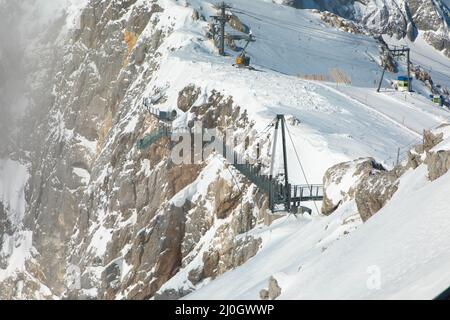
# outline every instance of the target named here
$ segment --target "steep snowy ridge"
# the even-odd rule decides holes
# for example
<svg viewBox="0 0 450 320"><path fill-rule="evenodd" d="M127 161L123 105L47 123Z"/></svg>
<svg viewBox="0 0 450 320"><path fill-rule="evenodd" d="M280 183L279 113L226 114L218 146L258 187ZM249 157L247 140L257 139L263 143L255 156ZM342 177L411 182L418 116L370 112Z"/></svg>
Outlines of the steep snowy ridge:
<svg viewBox="0 0 450 320"><path fill-rule="evenodd" d="M327 1L315 0L311 1L295 0L281 0L276 2L300 8L317 9L324 11L330 11L343 17L360 23L373 32L397 37L398 39L405 38L414 41L418 35L425 38L427 42L433 46L438 50L449 56L450 52L449 25L449 6L445 1L439 0L396 0L380 1L376 0L360 1Z"/></svg>
<svg viewBox="0 0 450 320"><path fill-rule="evenodd" d="M281 289L281 298L431 298L445 286L448 264L449 224L444 195L448 193L449 173L431 182L426 173L428 155L438 164L431 175L440 175L446 166L436 149L413 153L416 165L401 176L397 192L376 215L364 224L355 199L344 202L330 217L320 214L313 203L305 204L315 209L312 216L280 217L268 213L266 198L218 154L207 154L203 162L175 164L175 143L164 137L143 151L137 147L139 140L158 129L158 122L142 105L143 98L150 97L161 111L176 109L179 117L172 123L174 131L182 132L194 123L210 128L232 131L239 142L235 149L254 161L259 143L263 173L270 169L272 132L270 124L276 114L285 113L289 129L288 152L291 183L321 183L327 168L362 157L371 157L390 168L400 146L404 152L420 139L422 131L449 121L450 112L429 102L427 87L415 80L413 93L400 93L389 88L396 75L388 73L380 95L373 92L381 73L378 41L367 35L345 33L322 22L320 12L296 9L268 1L229 0L237 17L250 28L257 40L248 49L255 71L232 67L237 51L227 45L227 57L219 56L212 40L208 38L209 16L216 13L211 1L139 0L96 0L84 1L62 0L61 6L68 6L67 15L51 25L51 40L29 43L39 55L29 73L28 112L14 154L24 161L0 160L0 298L155 299L203 298L258 299L272 276ZM367 268L375 266L381 273L381 290L373 290L367 284ZM449 59L424 43L420 53L446 65ZM372 18L381 19L391 11L378 11L380 1L371 2ZM449 133L442 128L443 138L435 148L447 150ZM449 85L450 68L442 68L442 85ZM355 179L349 177L339 191L348 192ZM295 151L300 151L301 161L308 177L303 176ZM347 79L346 85L336 80L335 74ZM394 14L391 23L398 23L400 18ZM277 158L275 170L280 171L281 163ZM424 290L413 291L417 283ZM416 254L426 249L426 256Z"/></svg>
<svg viewBox="0 0 450 320"><path fill-rule="evenodd" d="M418 167L407 170L400 179L399 188L387 205L366 223L362 225L353 199L348 201L329 217L302 218L298 220L292 217L254 231L265 239L263 246L256 256L243 266L220 277L186 298L191 299L207 299L211 296L220 299L256 299L262 289L267 288L270 278L274 276L281 290L280 299L432 299L447 288L449 282L450 250L448 195L450 191L450 171L431 182L429 172L434 164L430 159ZM450 167L449 158L450 126L436 130L435 135L443 134L442 141L430 152L447 152L447 168ZM348 179L337 186L348 193ZM428 158L424 153L422 159Z"/></svg>

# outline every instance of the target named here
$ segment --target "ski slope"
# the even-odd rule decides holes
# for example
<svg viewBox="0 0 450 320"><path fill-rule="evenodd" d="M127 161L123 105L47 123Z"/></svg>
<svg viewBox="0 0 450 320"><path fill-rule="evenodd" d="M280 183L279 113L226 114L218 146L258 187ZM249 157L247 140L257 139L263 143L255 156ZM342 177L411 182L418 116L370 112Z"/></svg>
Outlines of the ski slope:
<svg viewBox="0 0 450 320"><path fill-rule="evenodd" d="M195 292L189 295L186 299L258 299L260 290L267 288L270 276L274 276L282 289L280 299L433 299L446 289L450 282L450 211L448 205L448 195L450 191L450 172L431 183L428 179L428 171L426 165L421 165L416 170L410 169L401 177L399 189L387 205L363 225L357 214L354 201L347 202L329 217L307 217L303 216L297 219L291 216L277 221L271 226L254 230L251 235L259 236L264 240L262 248L255 257L242 266L219 277L213 281L205 284ZM436 131L443 134L444 140L432 150L450 150L450 126Z"/></svg>
<svg viewBox="0 0 450 320"><path fill-rule="evenodd" d="M449 58L442 53L434 49L428 44L427 44L420 34L414 42L409 41L407 38L399 40L385 36L384 39L388 44L393 46L397 45L398 46L404 45L411 48L411 60L413 64L419 65L431 74L433 81L437 84L446 85L444 86L450 87L450 65Z"/></svg>
<svg viewBox="0 0 450 320"><path fill-rule="evenodd" d="M246 110L260 133L277 113L300 119L300 125L290 126L294 143L287 143L291 183L306 183L295 157L295 150L299 150L301 159L310 183L320 183L326 169L337 163L369 155L387 164L396 156L398 147L405 151L414 143L419 141L422 131L447 121L449 114L435 106L420 94L401 94L384 90L380 95L374 92L380 73L377 43L369 37L344 33L324 26L317 15L307 10L297 10L267 1L229 0L236 15L249 26L257 40L248 50L256 71L232 68L237 53L227 49L228 57L220 57L211 42L202 37L207 23L190 20L190 10L177 8L177 24L161 53L164 58L157 77L148 86L147 95L152 96L152 88L166 86L171 88L162 107L170 108L177 103L178 92L191 83L203 90L196 104L202 104L213 89L232 97L235 104ZM425 167L405 175L398 194L378 215L363 225L353 202L348 203L331 216L287 217L279 220L269 227L261 226L247 234L263 238L263 244L257 255L242 266L213 280L206 280L186 299L258 299L260 290L267 288L269 276L275 276L282 287L281 299L352 298L413 298L430 299L448 286L450 231L447 200L449 190L450 174L430 184L425 178ZM332 83L302 80L298 75L328 75L333 68L340 69L351 78L351 85L337 85ZM204 1L190 1L191 5L205 16L216 14L210 4ZM163 288L193 288L182 276L169 280ZM381 284L374 289L368 283L374 270L380 274ZM176 126L186 126L188 118L182 114ZM181 269L180 274L186 274L190 269ZM387 79L394 79L396 75L387 74ZM167 0L168 7L174 3Z"/></svg>
<svg viewBox="0 0 450 320"><path fill-rule="evenodd" d="M409 93L394 91L382 92L378 93L375 91L364 88L344 87L339 90L352 98L384 115L400 126L421 137L424 129L431 129L442 123L446 122L450 117L450 112L443 108L438 108L430 104L430 101L422 96L414 93Z"/></svg>
<svg viewBox="0 0 450 320"><path fill-rule="evenodd" d="M202 100L213 90L218 90L227 96L232 96L235 103L248 112L260 133L278 112L296 118L302 123L290 129L310 183L321 183L323 175L327 168L337 163L360 157L371 156L382 162L391 165L390 159L395 158L399 147L403 149L418 140L423 130L444 123L450 114L417 95L409 96L405 102L403 96L386 92L376 96L373 87L381 72L378 62L378 44L369 37L345 33L325 26L317 15L308 10L298 10L269 2L232 0L233 12L249 26L257 41L248 48L257 71L237 69L232 66L236 53L227 49L227 57L219 56L211 41L206 41L202 35L207 26L205 22L191 20L191 11L187 8L171 9L179 22L174 32L167 40L167 46L178 50L160 49L165 59L157 78L148 86L147 96L151 96L154 87L170 87L167 100L161 107L171 108L177 103L178 92L188 85L193 84L202 89ZM352 85L336 85L329 82L313 82L300 79L298 74L329 74L333 68L338 68L351 77ZM292 143L288 143L289 155L290 178L292 183L301 184L307 182L301 173ZM191 5L206 17L216 13L209 2L192 1ZM186 126L186 118L182 118L178 126Z"/></svg>
<svg viewBox="0 0 450 320"><path fill-rule="evenodd" d="M274 276L282 289L280 299L432 299L445 290L450 282L450 212L448 208L448 195L450 191L450 173L433 182L426 181L426 166L421 166L417 170L408 172L402 179L400 188L388 205L366 223L359 225L357 217L350 215L354 210L351 203L340 209L330 217L301 218L297 220L293 217L280 220L271 226L253 232L264 239L264 243L259 253L244 265L219 277L187 297L191 299L258 299L260 290L267 288L270 276ZM345 231L353 231L346 235Z"/></svg>
<svg viewBox="0 0 450 320"><path fill-rule="evenodd" d="M373 87L378 74L382 72L375 61L379 61L378 54L378 45L374 39L364 36L348 34L328 27L320 20L320 16L309 10L296 10L288 7L267 2L238 0L229 1L233 7L232 11L250 28L257 41L249 47L249 53L255 65L290 75L329 75L331 69L338 68L344 71L351 79L354 85Z"/></svg>
<svg viewBox="0 0 450 320"><path fill-rule="evenodd" d="M161 76L158 81L164 83L169 82L171 87L181 90L188 84L192 83L203 89L205 94L220 87L222 93L232 96L236 104L246 109L255 123L257 131L262 131L269 122L279 113L294 116L302 122L299 126L288 126L297 148L301 154L302 161L312 182L321 183L324 172L331 166L340 162L363 156L373 156L381 160L395 153L399 145L407 144L417 137L415 133L400 126L378 113L373 111L329 88L288 76L281 76L274 73L257 73L245 70L238 70L230 66L188 61L177 58L172 58L161 70ZM288 140L288 148L292 183L306 183L302 176L295 155L292 143ZM168 96L167 107L176 104L177 95ZM184 82L189 74L189 83Z"/></svg>

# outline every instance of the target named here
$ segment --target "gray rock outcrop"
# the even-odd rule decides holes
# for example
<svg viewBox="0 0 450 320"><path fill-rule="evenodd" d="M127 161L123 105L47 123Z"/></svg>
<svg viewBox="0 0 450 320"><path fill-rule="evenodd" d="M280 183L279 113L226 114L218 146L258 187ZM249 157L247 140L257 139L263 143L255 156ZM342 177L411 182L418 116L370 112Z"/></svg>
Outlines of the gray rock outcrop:
<svg viewBox="0 0 450 320"><path fill-rule="evenodd" d="M269 282L268 289L264 289L260 291L260 296L261 300L274 300L278 298L281 294L282 293L282 289L279 285L277 280L272 276L271 278L270 276Z"/></svg>
<svg viewBox="0 0 450 320"><path fill-rule="evenodd" d="M399 179L403 171L399 168L394 170L388 171L380 164L371 158L367 158L345 163L339 164L331 168L326 172L324 180L325 194L322 210L323 214L328 215L332 213L344 202L355 200L358 211L363 221L366 221L380 210L392 197L398 189ZM334 197L329 197L331 192Z"/></svg>
<svg viewBox="0 0 450 320"><path fill-rule="evenodd" d="M242 264L258 252L262 240L244 235L264 217L266 203L250 204L243 196L252 191L242 177L237 177L242 189L223 177L226 168L217 169L208 185L206 194L199 192L181 203L176 202L199 179L209 163L177 165L171 161L171 139L163 138L144 151L136 147L138 140L158 127L157 121L141 107L142 98L158 71L161 57L159 50L173 30L173 25L160 23L165 17L164 6L157 2L91 0L82 11L78 28L62 36L56 24L47 48L43 48L36 71L42 77L30 95L35 105L24 125L23 148L28 151L30 178L26 192L27 207L22 227L33 234L31 253L24 272L19 272L0 282L0 298L9 299L15 298L128 299L148 299L156 295L166 298L179 298L189 293L191 289L181 288L160 289L183 268L187 268L200 261L184 280L196 284L209 277L213 278ZM241 128L244 133L251 132L252 126L245 113L233 100L217 91L207 92L201 88L190 85L187 78L186 87L179 92L178 108L190 119L198 120L207 128ZM5 209L0 201L0 240L10 232ZM74 270L81 287L66 285ZM153 91L161 96L155 103L164 103L164 88L154 86ZM0 256L0 268L8 259ZM18 290L17 283L23 284L26 290ZM206 233L210 242L204 242ZM226 192L217 192L219 187Z"/></svg>
<svg viewBox="0 0 450 320"><path fill-rule="evenodd" d="M446 148L439 148L439 146L444 140L444 131L449 125L444 125L432 132L424 130L423 143L414 147L409 153L407 161L391 170L387 170L370 158L366 159L361 159L336 165L329 169L324 176L324 185L325 189L322 209L322 213L326 215L330 215L340 207L344 202L355 201L358 212L364 222L368 220L387 204L397 191L399 187L400 179L405 172L410 169L415 169L421 165L426 165L428 172L428 180L433 181L439 178L445 174L450 170L450 151Z"/></svg>
<svg viewBox="0 0 450 320"><path fill-rule="evenodd" d="M356 199L358 187L363 181L369 190L370 177L383 173L386 170L372 158L362 158L357 160L336 165L327 170L324 176L324 188L325 188L323 205L322 208L322 213L328 215L332 213L344 202Z"/></svg>
<svg viewBox="0 0 450 320"><path fill-rule="evenodd" d="M373 0L362 0L358 1L348 0L331 1L319 0L308 1L304 0L283 0L282 3L298 8L307 9L316 9L325 12L324 21L345 31L354 33L359 28L351 26L351 22L340 21L327 14L326 11L330 12L348 20L356 22L375 35L386 34L400 38L408 37L411 41L415 41L419 32L422 32L424 38L427 42L438 50L450 57L450 37L449 33L450 11L447 5L442 0L408 0L401 3L393 0L388 0L381 3Z"/></svg>

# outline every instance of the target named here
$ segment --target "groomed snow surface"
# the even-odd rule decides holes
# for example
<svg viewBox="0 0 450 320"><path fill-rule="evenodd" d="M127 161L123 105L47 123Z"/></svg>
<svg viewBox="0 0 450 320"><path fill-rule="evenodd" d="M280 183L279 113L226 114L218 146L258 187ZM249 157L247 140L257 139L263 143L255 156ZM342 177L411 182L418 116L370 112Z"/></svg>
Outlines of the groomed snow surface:
<svg viewBox="0 0 450 320"><path fill-rule="evenodd" d="M353 203L348 204L329 217L298 218L292 217L279 220L273 225L253 232L264 238L264 243L259 253L244 265L223 275L186 298L191 299L258 299L260 290L267 287L270 276L274 276L282 289L281 299L432 299L447 288L450 283L450 213L448 201L450 190L450 173L431 183L427 179L427 171L424 165L417 169L409 171L402 179L400 189L385 207L365 224L359 224L357 217L348 214L354 212ZM345 232L354 227L358 228L345 236ZM339 237L341 241L332 241Z"/></svg>
<svg viewBox="0 0 450 320"><path fill-rule="evenodd" d="M380 74L378 47L373 39L344 33L324 26L316 15L309 11L297 10L265 1L229 0L238 16L250 27L257 41L248 48L255 71L237 69L231 66L236 54L228 50L229 57L220 57L210 42L203 38L206 23L191 20L191 13L188 8L176 11L176 20L181 22L161 49L163 60L159 74L149 86L148 96L152 95L152 87L169 87L167 101L159 107L172 108L176 103L179 91L191 83L202 89L198 104L214 89L233 97L233 101L247 111L259 131L278 113L298 118L301 124L289 127L311 183L320 183L326 169L337 163L370 155L389 167L394 162L399 148L402 156L416 143L421 142L422 130L436 127L449 120L450 112L432 104L422 93L424 89L422 84L414 82L417 93L401 94L388 87L388 81L396 78L396 74L387 74L381 94L373 93ZM318 215L282 218L269 227L261 226L248 234L263 238L263 244L257 255L242 266L213 280L207 279L186 299L258 299L260 290L268 287L269 277L274 276L282 288L280 299L395 299L432 299L450 285L450 208L448 202L450 187L450 173L435 182L427 182L425 166L404 175L399 191L384 209L363 225L354 202L347 203L329 218ZM302 80L299 75L329 75L333 68L341 69L352 81L352 85L338 85L334 83ZM292 145L288 142L290 177L292 183L304 183ZM181 270L164 288L193 288L182 275L187 270ZM189 1L192 5L206 16L214 13L206 1ZM436 56L433 48L424 45L420 53ZM166 0L166 10L176 3ZM443 73L450 76L450 70L442 69ZM447 58L439 56L440 61L448 62ZM183 115L177 125L183 126Z"/></svg>
<svg viewBox="0 0 450 320"><path fill-rule="evenodd" d="M168 12L174 12L175 20L180 22L160 50L164 58L157 78L149 84L146 96L151 96L155 87L164 88L169 86L167 101L158 107L171 109L176 105L179 91L191 83L203 90L199 100L205 99L212 90L218 90L226 96L232 96L234 102L249 113L250 119L256 122L256 129L261 132L278 112L299 119L301 124L290 129L311 183L321 183L325 170L336 163L370 155L388 166L392 166L400 147L403 158L412 145L420 142L423 129L430 129L450 120L450 112L435 105L425 97L417 93L401 93L391 90L384 84L382 94L375 93L375 87L380 75L378 44L370 37L349 34L325 27L317 15L307 10L297 10L268 2L232 0L233 9L238 17L250 27L257 41L249 46L253 66L259 71L240 70L232 66L236 53L230 50L227 57L218 56L211 42L204 38L206 22L192 21L190 8L172 9L174 2L166 1ZM325 75L329 77L332 70L338 68L352 80L352 85L338 85L334 83L302 80L298 75ZM288 143L292 183L304 183L306 179L302 175L291 143ZM190 4L207 16L213 14L210 3L191 0ZM422 90L422 84L414 82L415 88ZM396 75L387 74L386 79L394 79ZM429 46L430 53L436 51ZM450 76L450 69L445 72Z"/></svg>

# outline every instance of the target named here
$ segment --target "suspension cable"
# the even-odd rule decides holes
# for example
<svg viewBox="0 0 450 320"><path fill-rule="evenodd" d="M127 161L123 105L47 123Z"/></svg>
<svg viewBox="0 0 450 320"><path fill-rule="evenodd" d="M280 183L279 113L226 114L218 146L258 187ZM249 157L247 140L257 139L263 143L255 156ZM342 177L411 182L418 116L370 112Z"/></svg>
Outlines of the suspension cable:
<svg viewBox="0 0 450 320"><path fill-rule="evenodd" d="M290 140L292 144L298 161L302 172L308 187L312 190L312 186L309 182L305 171L302 163L298 152L296 148L291 134L287 122L286 123L286 129L288 133ZM314 205L318 215L320 215L318 208L318 207L315 201L313 201Z"/></svg>
<svg viewBox="0 0 450 320"><path fill-rule="evenodd" d="M255 138L259 138L260 137L265 133L273 126L275 119L272 119L262 131L257 134Z"/></svg>
<svg viewBox="0 0 450 320"><path fill-rule="evenodd" d="M229 166L227 166L227 169L231 176L241 195L240 200L240 210L241 218L243 215L243 199L244 195L243 191L240 186L237 180L232 171L231 171ZM246 233L245 236L247 240L248 235L248 231L246 229Z"/></svg>

